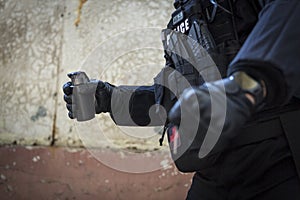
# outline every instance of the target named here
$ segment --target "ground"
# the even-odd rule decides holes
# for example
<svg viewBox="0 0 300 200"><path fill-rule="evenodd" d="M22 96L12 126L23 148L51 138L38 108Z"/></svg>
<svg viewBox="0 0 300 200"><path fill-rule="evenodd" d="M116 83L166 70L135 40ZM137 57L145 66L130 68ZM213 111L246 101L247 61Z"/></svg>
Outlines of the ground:
<svg viewBox="0 0 300 200"><path fill-rule="evenodd" d="M103 164L92 155L89 150L83 148L79 149L60 147L35 147L13 146L1 146L0 150L0 195L2 200L9 199L97 199L105 200L152 199L158 200L161 199L184 199L187 191L191 183L192 174L183 174L177 171L173 164L163 166L155 171L144 173L134 173L122 172L111 168ZM113 160L119 159L115 151L108 149L101 152ZM123 159L126 159L126 155L123 155ZM160 159L158 155L156 159Z"/></svg>

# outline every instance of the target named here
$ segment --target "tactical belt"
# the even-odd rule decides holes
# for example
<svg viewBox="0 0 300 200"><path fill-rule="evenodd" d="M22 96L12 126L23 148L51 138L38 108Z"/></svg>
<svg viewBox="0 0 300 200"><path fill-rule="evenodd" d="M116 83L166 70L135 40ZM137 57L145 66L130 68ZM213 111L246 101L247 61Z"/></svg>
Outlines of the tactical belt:
<svg viewBox="0 0 300 200"><path fill-rule="evenodd" d="M232 142L233 147L236 147L258 142L279 136L285 134L295 163L297 170L299 178L300 176L300 144L299 146L300 140L300 109L291 111L281 114L275 118L269 120L246 126L240 131L239 137L235 138Z"/></svg>

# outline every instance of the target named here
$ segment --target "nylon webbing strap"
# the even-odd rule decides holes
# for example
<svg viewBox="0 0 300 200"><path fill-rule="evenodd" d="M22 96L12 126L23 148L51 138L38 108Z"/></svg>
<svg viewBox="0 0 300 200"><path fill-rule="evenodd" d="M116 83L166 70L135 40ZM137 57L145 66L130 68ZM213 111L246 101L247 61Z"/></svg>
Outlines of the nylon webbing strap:
<svg viewBox="0 0 300 200"><path fill-rule="evenodd" d="M294 159L298 174L299 178L300 176L300 110L296 110L298 111L294 111L282 114L280 117L282 124L282 126L286 135L292 154Z"/></svg>

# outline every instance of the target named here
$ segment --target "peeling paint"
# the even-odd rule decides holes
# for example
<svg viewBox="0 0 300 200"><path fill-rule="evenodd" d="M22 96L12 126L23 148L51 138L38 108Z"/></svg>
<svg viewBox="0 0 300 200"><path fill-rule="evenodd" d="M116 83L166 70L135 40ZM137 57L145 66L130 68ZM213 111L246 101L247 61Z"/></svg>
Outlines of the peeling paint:
<svg viewBox="0 0 300 200"><path fill-rule="evenodd" d="M47 109L43 106L39 106L39 107L35 115L31 116L31 120L33 121L37 121L39 118L46 117L47 115Z"/></svg>
<svg viewBox="0 0 300 200"><path fill-rule="evenodd" d="M41 145L80 147L87 145L105 148L115 146L133 152L158 151L157 137L150 138L147 142L134 138L129 137L116 127L110 118L106 116L100 116L102 129L113 143L105 142L99 144L96 136L88 133L100 131L90 128L87 133L91 139L83 145L82 139L75 127L74 122L68 118L61 90L61 85L69 79L65 76L68 72L80 69L82 63L96 46L125 31L135 30L152 27L164 28L168 22L172 7L172 2L156 0L113 1L109 0L97 1L89 1L85 4L80 24L77 28L73 25L77 15L76 10L78 6L78 1L71 1L65 4L66 1L54 0L47 0L43 1L35 0L20 1L16 0L0 0L0 50L0 104L0 144ZM136 51L129 51L114 60L110 60L109 70L106 65L92 65L87 70L96 78L104 79L115 84L151 84L155 75L164 64L164 59L161 51L154 49L140 49ZM110 43L112 52L122 52L137 44L145 43L161 45L159 34L153 38L151 34L143 35L136 33L126 35L119 41ZM151 132L156 132L160 129L157 128Z"/></svg>
<svg viewBox="0 0 300 200"><path fill-rule="evenodd" d="M0 32L1 36L0 41L0 61L1 67L0 72L0 100L1 104L0 111L1 130L0 139L1 143L9 141L24 144L49 144L48 137L51 133L51 123L54 109L54 100L50 97L55 91L55 84L51 84L57 77L56 69L60 61L60 53L59 48L61 44L61 37L63 24L60 15L64 7L63 2L46 0L46 1L31 0L25 1L12 0L8 1L1 1L0 7L1 11L0 20Z"/></svg>

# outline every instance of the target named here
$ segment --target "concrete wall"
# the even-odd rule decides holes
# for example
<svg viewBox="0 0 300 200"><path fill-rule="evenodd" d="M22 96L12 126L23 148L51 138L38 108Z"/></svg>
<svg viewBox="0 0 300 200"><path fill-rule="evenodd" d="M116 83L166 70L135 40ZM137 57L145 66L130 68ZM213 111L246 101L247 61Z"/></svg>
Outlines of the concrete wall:
<svg viewBox="0 0 300 200"><path fill-rule="evenodd" d="M100 137L105 137L105 145L120 145L126 148L134 144L137 148L154 148L153 143L157 148L157 128L139 129L121 128L114 125L108 115L97 116L94 120L85 124L80 124L68 118L63 99L61 87L68 79L66 75L68 72L80 70L86 71L90 77L105 80L117 85L122 84L151 84L155 75L160 69L164 63L160 39L160 31L167 24L172 8L172 0L165 1L155 0L88 0L83 6L80 24L77 28L74 24L76 18L79 1L53 0L0 0L0 142L6 144L14 143L28 145L50 145L79 146L83 145L100 146L104 144Z"/></svg>

